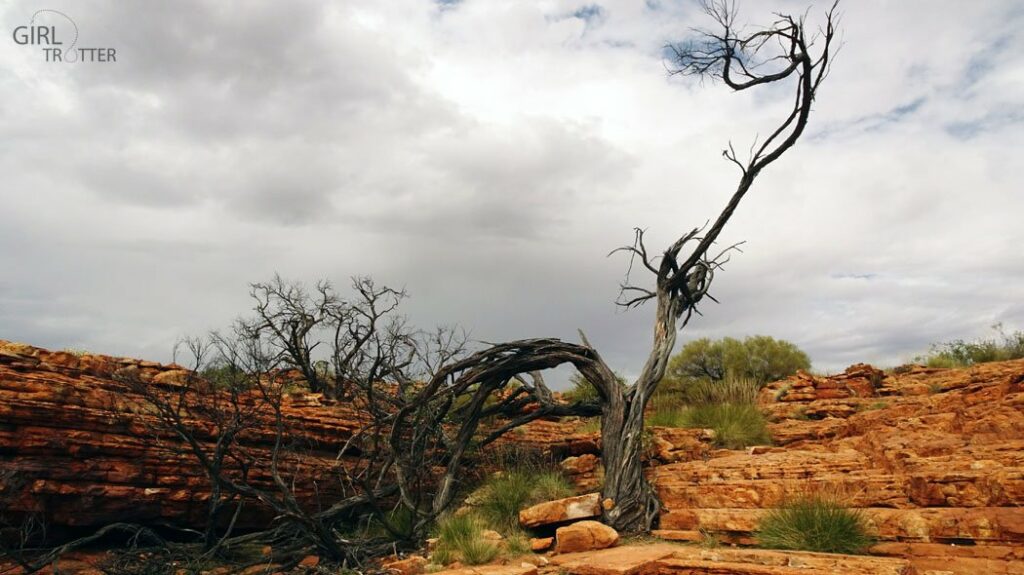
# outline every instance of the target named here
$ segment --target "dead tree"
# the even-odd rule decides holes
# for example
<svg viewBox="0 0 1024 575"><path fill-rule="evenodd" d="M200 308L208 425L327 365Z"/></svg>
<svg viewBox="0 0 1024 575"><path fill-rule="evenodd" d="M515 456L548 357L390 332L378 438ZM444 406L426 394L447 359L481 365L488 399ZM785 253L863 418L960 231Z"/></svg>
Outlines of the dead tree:
<svg viewBox="0 0 1024 575"><path fill-rule="evenodd" d="M605 470L604 497L614 501L615 506L605 512L606 521L621 531L631 532L647 530L656 522L660 503L642 473L641 444L645 407L663 376L676 342L676 332L687 324L705 298L716 301L708 292L715 275L739 244L715 248L721 232L760 173L794 145L805 130L817 91L827 76L834 51L837 14L835 3L826 13L823 28L808 32L806 18L779 14L769 27L747 32L738 25L736 6L727 0L704 3L705 12L716 22L717 30L701 32L699 39L673 47L673 73L720 80L736 92L773 84L790 83L795 87L791 111L765 140L754 143L747 158L740 158L731 143L722 155L740 170L739 182L728 203L710 226L693 229L679 238L657 258L650 255L644 241L644 231L637 229L634 243L620 249L654 276L654 289L633 285L628 277L621 287L619 304L629 309L653 300L655 309L653 346L636 382L622 391L608 369L599 370L605 377L587 377L597 388L602 401L602 457Z"/></svg>

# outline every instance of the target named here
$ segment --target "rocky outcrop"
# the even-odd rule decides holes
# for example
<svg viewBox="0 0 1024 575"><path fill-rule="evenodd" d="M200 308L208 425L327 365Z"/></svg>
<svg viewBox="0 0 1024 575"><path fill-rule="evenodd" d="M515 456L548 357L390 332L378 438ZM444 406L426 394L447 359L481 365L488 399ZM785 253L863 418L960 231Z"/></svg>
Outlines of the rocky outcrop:
<svg viewBox="0 0 1024 575"><path fill-rule="evenodd" d="M660 536L673 540L706 541L709 536L742 546L755 544L758 517L793 495L814 491L835 494L865 514L879 540L871 558L823 557L737 548L676 551L617 572L611 566L619 548L602 551L602 560L573 564L569 553L556 556L569 573L785 573L792 572L920 573L1024 575L1024 359L950 371L913 366L891 374L860 364L837 376L821 377L803 373L764 388L759 401L770 416L774 446L735 451L714 448L709 431L654 428L648 438L648 472L663 502ZM56 352L0 341L0 502L7 513L39 513L55 526L90 526L119 521L201 524L209 496L206 479L188 454L162 448L154 439L145 403L114 376L127 374L158 388L173 389L189 373L178 366L121 358ZM308 447L296 488L301 499L312 502L314 485L300 478L331 477L346 462L335 455L359 424L358 411L316 395L297 393L287 398L283 413ZM602 478L599 433L578 431L579 423L541 420L508 435L502 443L554 453L582 491L598 491ZM571 514L565 508L533 513L541 525L601 515L599 496L590 495L586 514ZM257 427L240 439L246 451L258 459L267 455L273 432ZM252 508L242 522L259 525L270 517ZM252 481L269 486L270 478L257 470Z"/></svg>
<svg viewBox="0 0 1024 575"><path fill-rule="evenodd" d="M922 571L938 570L950 573L1024 573L1020 563L1024 549L1024 360L979 365L968 369L942 370L914 367L890 375L866 365L856 365L837 376L817 377L804 373L768 386L760 395L762 405L775 421L770 427L777 446L743 451L715 451L706 460L692 460L654 467L650 473L664 504L660 533L666 538L697 541L713 533L726 543L754 544L759 515L793 496L810 492L832 494L864 512L879 541L873 553L906 557Z"/></svg>
<svg viewBox="0 0 1024 575"><path fill-rule="evenodd" d="M180 367L124 358L55 352L0 340L0 472L0 497L8 514L37 513L53 526L92 526L119 521L197 525L204 521L209 494L208 481L190 454L159 437L150 406L115 376L124 375L157 388L173 388L189 373ZM316 487L323 496L332 497L328 481L314 487L313 478L331 476L346 462L335 459L339 449L359 423L354 411L315 395L299 394L285 398L284 417L308 448L301 461L303 473L297 474L296 493L300 501L313 502ZM257 426L240 437L240 445L254 461L267 460L274 436L271 425ZM263 524L270 516L252 505L241 518L243 524ZM249 479L256 485L270 488L272 479L263 467L255 466ZM212 443L216 439L210 436L202 439Z"/></svg>
<svg viewBox="0 0 1024 575"><path fill-rule="evenodd" d="M112 356L51 351L0 339L0 503L8 514L39 514L52 526L94 526L120 521L198 526L205 522L210 485L191 455L166 437L157 438L153 408L122 379L126 377L160 390L174 391L191 373L180 366ZM296 474L296 494L300 501L313 505L316 498L326 501L335 496L329 481L348 461L337 457L341 448L361 424L359 410L316 394L304 393L296 374L295 392L284 399L283 412L286 423L304 449L301 461L284 461L302 472ZM597 453L596 434L577 433L575 423L541 420L514 431L495 445L548 451L559 458ZM268 461L274 438L272 422L266 421L240 435L239 444L251 461ZM240 518L239 526L264 525L272 515L250 504ZM265 466L255 465L249 479L258 487L272 487L272 478ZM204 445L211 446L217 439L207 433Z"/></svg>

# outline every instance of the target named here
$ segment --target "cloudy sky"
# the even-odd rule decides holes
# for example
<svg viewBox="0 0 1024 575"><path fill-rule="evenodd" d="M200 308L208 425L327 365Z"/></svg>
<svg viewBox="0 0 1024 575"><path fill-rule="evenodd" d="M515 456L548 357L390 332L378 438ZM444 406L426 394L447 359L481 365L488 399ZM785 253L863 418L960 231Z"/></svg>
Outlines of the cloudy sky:
<svg viewBox="0 0 1024 575"><path fill-rule="evenodd" d="M275 274L308 282L366 274L411 292L406 312L420 326L458 322L483 341L542 336L570 338L581 327L617 370L635 375L650 343L651 308L622 313L613 304L627 261L606 253L632 240L633 226L647 227L650 247L661 249L681 233L716 215L736 184L737 171L720 157L729 139L742 149L783 116L789 93L732 94L723 86L667 77L662 48L707 22L690 0L525 1L521 0L286 2L203 2L146 3L18 0L0 5L0 170L0 337L40 345L167 360L177 337L222 326L248 309L247 284ZM990 335L993 323L1024 330L1024 162L1024 6L1015 1L847 0L842 6L843 46L801 142L758 180L721 239L748 243L716 281L717 299L680 337L767 334L791 340L809 352L818 370L837 370L858 360L893 366L927 349L929 342ZM47 63L40 46L17 45L10 33L44 7L68 14L80 29L77 46L116 48L114 63ZM747 1L742 20L764 23L773 10L802 13L807 1ZM38 14L36 22L73 34L61 15Z"/></svg>

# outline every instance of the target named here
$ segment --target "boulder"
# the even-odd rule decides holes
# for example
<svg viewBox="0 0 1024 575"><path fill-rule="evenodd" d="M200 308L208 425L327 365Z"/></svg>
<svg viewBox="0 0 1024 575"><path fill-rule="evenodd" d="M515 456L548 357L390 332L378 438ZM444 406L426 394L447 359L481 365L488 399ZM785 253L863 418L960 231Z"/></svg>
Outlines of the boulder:
<svg viewBox="0 0 1024 575"><path fill-rule="evenodd" d="M574 520L598 517L601 513L600 493L591 493L589 494L542 503L522 510L519 514L520 524L525 527L535 527L556 524Z"/></svg>
<svg viewBox="0 0 1024 575"><path fill-rule="evenodd" d="M556 529L556 536L555 553L571 553L603 549L616 545L619 540L619 534L615 529L596 521L586 520Z"/></svg>

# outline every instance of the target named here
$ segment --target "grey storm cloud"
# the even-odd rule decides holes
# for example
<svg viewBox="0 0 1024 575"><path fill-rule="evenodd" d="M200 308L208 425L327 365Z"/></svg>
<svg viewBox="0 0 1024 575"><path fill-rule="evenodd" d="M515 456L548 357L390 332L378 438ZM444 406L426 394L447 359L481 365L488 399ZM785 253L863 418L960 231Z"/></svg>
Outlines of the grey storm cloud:
<svg viewBox="0 0 1024 575"><path fill-rule="evenodd" d="M789 104L785 89L740 95L666 74L663 48L705 23L694 2L464 0L459 2L215 2L136 3L15 0L0 7L0 23L8 33L43 8L66 12L80 28L80 46L116 46L116 63L47 64L37 48L0 41L0 202L0 338L167 360L177 337L223 326L247 308L247 284L274 274L308 282L366 274L411 292L407 313L417 325L460 324L483 341L540 336L574 338L581 327L614 367L627 375L638 371L650 340L650 310L620 311L612 303L628 262L605 254L632 239L633 226L645 227L653 250L716 215L735 185L736 173L719 155L730 140L740 149L772 129ZM1020 161L1024 96L1024 11L1012 0L978 3L858 0L843 3L843 46L803 141L761 177L722 239L748 242L718 278L713 294L720 300L686 328L681 339L763 333L792 340L808 351L818 369L835 370L859 360L891 365L908 360L938 340L984 336L993 323L1024 329L1023 195L1013 166ZM777 11L804 12L804 1L746 2L743 15L754 25Z"/></svg>

